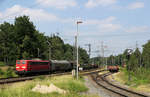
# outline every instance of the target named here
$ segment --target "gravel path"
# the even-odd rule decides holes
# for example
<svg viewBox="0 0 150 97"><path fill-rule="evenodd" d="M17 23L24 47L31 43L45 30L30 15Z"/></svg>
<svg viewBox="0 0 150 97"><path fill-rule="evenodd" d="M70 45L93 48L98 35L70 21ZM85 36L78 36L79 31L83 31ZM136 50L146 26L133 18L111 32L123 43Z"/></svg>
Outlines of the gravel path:
<svg viewBox="0 0 150 97"><path fill-rule="evenodd" d="M84 94L96 94L100 96L101 97L118 97L118 95L114 94L115 93L110 92L99 86L94 82L90 76L86 76L85 79L85 85L90 89Z"/></svg>

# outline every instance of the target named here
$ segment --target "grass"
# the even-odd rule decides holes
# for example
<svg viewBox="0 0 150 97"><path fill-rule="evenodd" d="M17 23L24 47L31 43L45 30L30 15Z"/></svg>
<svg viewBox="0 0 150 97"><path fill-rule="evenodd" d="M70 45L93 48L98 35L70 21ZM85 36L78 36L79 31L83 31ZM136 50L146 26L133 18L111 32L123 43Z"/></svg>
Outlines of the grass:
<svg viewBox="0 0 150 97"><path fill-rule="evenodd" d="M36 80L23 82L13 84L11 85L12 86L8 85L1 87L0 92L0 97L99 97L96 95L84 95L79 93L84 92L88 90L88 89L84 84L84 80L81 76L79 80L74 79L71 75L64 75L66 76L53 77L49 78L45 77L41 77L34 79ZM50 83L52 83L58 87L67 91L67 93L65 94L60 94L56 92L44 94L39 93L35 92L33 92L31 91L33 87L34 87L38 84L43 85L50 85Z"/></svg>

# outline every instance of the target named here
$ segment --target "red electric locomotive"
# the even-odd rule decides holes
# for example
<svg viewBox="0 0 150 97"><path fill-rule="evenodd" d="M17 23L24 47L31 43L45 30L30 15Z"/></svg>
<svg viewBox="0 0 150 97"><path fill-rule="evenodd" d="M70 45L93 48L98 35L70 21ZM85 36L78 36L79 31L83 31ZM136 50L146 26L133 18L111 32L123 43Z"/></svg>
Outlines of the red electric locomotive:
<svg viewBox="0 0 150 97"><path fill-rule="evenodd" d="M33 73L42 72L49 72L50 70L50 62L49 61L37 60L17 60L16 63L16 73L20 75L23 74Z"/></svg>

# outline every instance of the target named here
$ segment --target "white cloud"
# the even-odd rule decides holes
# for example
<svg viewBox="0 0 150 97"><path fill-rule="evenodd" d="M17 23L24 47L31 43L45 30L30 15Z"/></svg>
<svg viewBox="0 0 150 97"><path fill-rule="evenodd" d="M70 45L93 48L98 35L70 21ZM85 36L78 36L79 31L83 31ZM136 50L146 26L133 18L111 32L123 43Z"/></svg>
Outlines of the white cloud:
<svg viewBox="0 0 150 97"><path fill-rule="evenodd" d="M15 5L10 8L8 8L2 12L0 12L0 19L1 21L8 20L6 21L12 20L16 17L25 15L29 16L32 21L37 22L53 22L66 23L71 24L75 23L75 20L71 18L62 18L58 16L57 16L54 14L47 12L42 9L34 9L23 7L19 5Z"/></svg>
<svg viewBox="0 0 150 97"><path fill-rule="evenodd" d="M76 1L74 0L36 0L38 4L40 4L45 7L51 7L59 9L65 9L69 7L73 7L77 5Z"/></svg>
<svg viewBox="0 0 150 97"><path fill-rule="evenodd" d="M144 7L144 3L142 2L135 2L133 3L128 5L128 9L132 9L143 8Z"/></svg>
<svg viewBox="0 0 150 97"><path fill-rule="evenodd" d="M107 18L101 20L95 19L88 20L83 23L84 25L88 25L92 26L93 25L98 28L99 31L102 32L113 32L118 30L122 28L122 26L120 24L114 23L116 19L116 17L111 16Z"/></svg>
<svg viewBox="0 0 150 97"><path fill-rule="evenodd" d="M0 18L3 19L13 19L17 16L26 15L31 16L29 17L33 20L44 21L57 21L60 19L58 17L53 14L45 12L44 10L40 9L32 9L23 7L19 5L14 5L14 6L5 10L4 12L0 13Z"/></svg>
<svg viewBox="0 0 150 97"><path fill-rule="evenodd" d="M85 5L85 7L90 8L96 7L99 6L108 6L116 3L118 1L116 0L88 0L88 1Z"/></svg>
<svg viewBox="0 0 150 97"><path fill-rule="evenodd" d="M109 23L105 24L100 24L99 27L100 32L113 32L118 30L121 29L121 25L120 24L116 24Z"/></svg>
<svg viewBox="0 0 150 97"><path fill-rule="evenodd" d="M135 33L139 33L150 32L150 27L146 26L136 26L134 27L129 28L125 31L128 32Z"/></svg>
<svg viewBox="0 0 150 97"><path fill-rule="evenodd" d="M87 25L95 25L107 23L113 22L116 18L117 17L111 16L109 17L101 20L97 19L89 19L87 20L82 24Z"/></svg>

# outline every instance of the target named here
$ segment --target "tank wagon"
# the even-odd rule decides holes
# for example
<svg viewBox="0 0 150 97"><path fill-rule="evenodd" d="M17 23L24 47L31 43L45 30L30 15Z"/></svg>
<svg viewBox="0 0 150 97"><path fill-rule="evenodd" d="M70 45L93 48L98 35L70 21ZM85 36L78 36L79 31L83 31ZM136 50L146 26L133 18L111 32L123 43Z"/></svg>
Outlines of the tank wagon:
<svg viewBox="0 0 150 97"><path fill-rule="evenodd" d="M59 60L61 61L55 60L51 60L50 62L51 72L60 71L71 71L73 68L73 63L65 60Z"/></svg>
<svg viewBox="0 0 150 97"><path fill-rule="evenodd" d="M81 63L80 68L82 68L82 70L86 70L91 69L98 68L98 65L94 64L82 64Z"/></svg>

